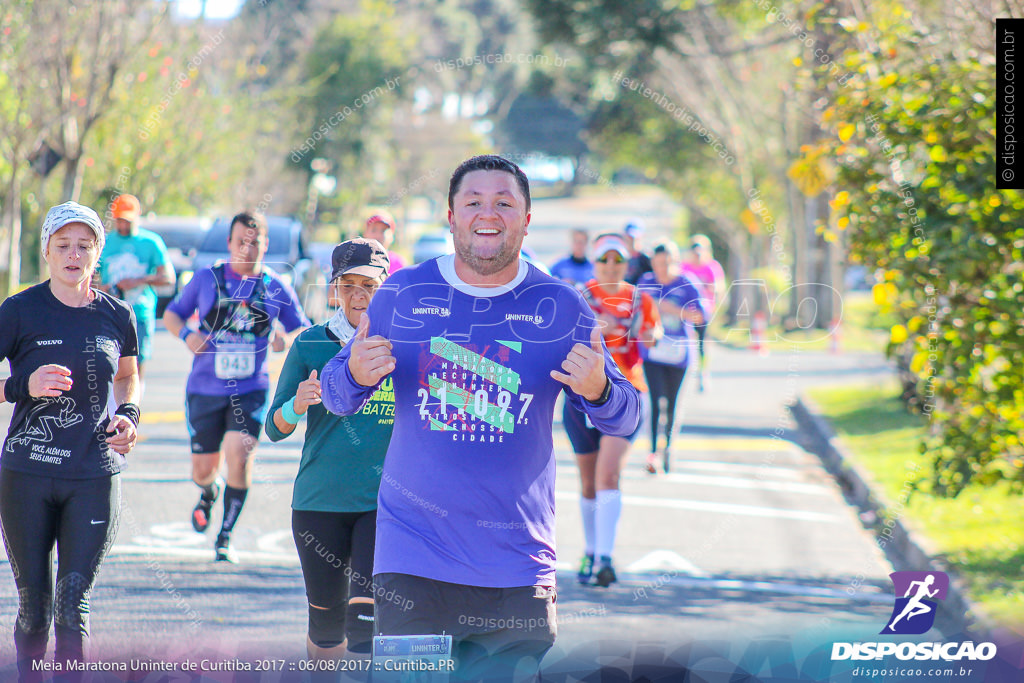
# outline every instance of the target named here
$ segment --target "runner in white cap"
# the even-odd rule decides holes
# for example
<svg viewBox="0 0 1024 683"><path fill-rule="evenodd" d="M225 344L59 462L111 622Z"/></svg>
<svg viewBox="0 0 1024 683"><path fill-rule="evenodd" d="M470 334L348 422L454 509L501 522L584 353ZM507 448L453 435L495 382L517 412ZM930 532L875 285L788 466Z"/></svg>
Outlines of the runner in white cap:
<svg viewBox="0 0 1024 683"><path fill-rule="evenodd" d="M52 277L8 298L0 306L0 357L9 359L12 376L0 382L3 399L16 405L0 460L0 522L20 598L14 634L20 679L41 680L39 664L45 655L51 620L56 636L55 661L84 660L84 645L89 635L89 598L98 569L116 534L120 509L120 471L135 442L139 416L136 324L130 305L90 286L104 242L104 229L95 211L71 201L50 209L42 226L41 247ZM57 545L56 587L53 575L53 545Z"/></svg>

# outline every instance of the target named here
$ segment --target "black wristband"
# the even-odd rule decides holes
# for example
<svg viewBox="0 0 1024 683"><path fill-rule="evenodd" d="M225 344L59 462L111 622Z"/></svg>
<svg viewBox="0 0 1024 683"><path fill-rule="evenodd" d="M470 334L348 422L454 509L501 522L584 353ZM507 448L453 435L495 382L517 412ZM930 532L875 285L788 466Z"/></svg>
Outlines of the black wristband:
<svg viewBox="0 0 1024 683"><path fill-rule="evenodd" d="M6 380L4 387L4 397L6 401L13 404L21 400L31 398L28 387L29 379L27 374L22 376L12 376Z"/></svg>
<svg viewBox="0 0 1024 683"><path fill-rule="evenodd" d="M139 406L133 403L123 403L115 410L115 415L120 415L128 418L132 423L137 428L140 420L141 412Z"/></svg>
<svg viewBox="0 0 1024 683"><path fill-rule="evenodd" d="M612 386L612 383L610 379L606 378L606 384L600 396L595 401L587 401L596 407L607 403L610 398Z"/></svg>

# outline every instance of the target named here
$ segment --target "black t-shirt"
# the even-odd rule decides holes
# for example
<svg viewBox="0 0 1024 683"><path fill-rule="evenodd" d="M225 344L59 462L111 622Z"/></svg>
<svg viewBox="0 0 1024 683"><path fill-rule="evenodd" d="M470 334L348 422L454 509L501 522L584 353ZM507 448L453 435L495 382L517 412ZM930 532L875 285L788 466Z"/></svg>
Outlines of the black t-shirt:
<svg viewBox="0 0 1024 683"><path fill-rule="evenodd" d="M653 270L650 258L643 252L636 252L638 253L629 259L627 274L624 279L627 283L636 285L642 275Z"/></svg>
<svg viewBox="0 0 1024 683"><path fill-rule="evenodd" d="M0 460L0 467L20 472L70 479L87 479L113 475L121 470L126 458L106 446L105 430L117 406L113 391L113 381L121 357L138 355L138 344L134 315L129 305L95 289L96 298L86 306L79 308L66 306L53 295L47 281L8 298L0 306L0 359L9 359L13 376L29 375L42 365L58 364L71 369L72 388L58 397L28 398L17 402Z"/></svg>

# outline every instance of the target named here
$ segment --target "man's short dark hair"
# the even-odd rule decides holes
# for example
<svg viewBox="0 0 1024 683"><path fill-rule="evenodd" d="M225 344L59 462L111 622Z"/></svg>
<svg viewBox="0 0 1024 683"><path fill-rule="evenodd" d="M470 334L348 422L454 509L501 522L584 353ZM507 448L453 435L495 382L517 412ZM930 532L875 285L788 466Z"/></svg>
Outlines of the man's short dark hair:
<svg viewBox="0 0 1024 683"><path fill-rule="evenodd" d="M230 241L233 235L233 231L235 224L241 224L248 228L260 230L266 235L268 234L268 225L266 219L261 213L253 211L243 211L234 216L229 226L229 231L228 240Z"/></svg>
<svg viewBox="0 0 1024 683"><path fill-rule="evenodd" d="M526 210L529 214L531 207L531 201L528 178L520 167L513 162L496 155L477 155L463 162L453 173L450 180L448 199L449 210L453 210L453 200L460 187L463 177L472 171L485 170L491 171L495 170L502 171L512 174L515 178L525 199Z"/></svg>

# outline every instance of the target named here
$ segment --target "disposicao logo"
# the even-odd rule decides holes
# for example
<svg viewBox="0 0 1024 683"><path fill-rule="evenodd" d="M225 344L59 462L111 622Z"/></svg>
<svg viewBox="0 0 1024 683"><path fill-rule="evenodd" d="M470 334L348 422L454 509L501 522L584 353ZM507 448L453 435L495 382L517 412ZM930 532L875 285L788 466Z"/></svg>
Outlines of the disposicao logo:
<svg viewBox="0 0 1024 683"><path fill-rule="evenodd" d="M938 602L946 598L949 586L949 576L943 572L907 572L891 572L895 595L895 603L891 614L880 634L885 635L918 635L926 633L934 624ZM936 661L981 660L990 660L997 654L996 646L990 642L976 644L971 641L959 642L878 642L834 643L831 655L832 660L876 660L886 656L895 656L900 660Z"/></svg>
<svg viewBox="0 0 1024 683"><path fill-rule="evenodd" d="M934 624L938 602L945 599L948 591L949 583L948 575L943 572L919 572L904 571L890 573L894 587L896 599L892 614L887 624L879 634L917 635L926 633Z"/></svg>

